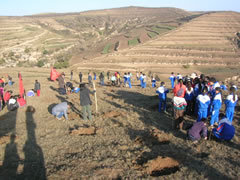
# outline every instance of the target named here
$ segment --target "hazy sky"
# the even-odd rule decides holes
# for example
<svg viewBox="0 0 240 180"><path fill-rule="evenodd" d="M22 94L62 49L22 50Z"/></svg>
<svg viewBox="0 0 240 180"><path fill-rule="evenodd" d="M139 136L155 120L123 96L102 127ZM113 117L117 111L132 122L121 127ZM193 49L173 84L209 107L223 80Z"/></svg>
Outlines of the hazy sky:
<svg viewBox="0 0 240 180"><path fill-rule="evenodd" d="M193 11L226 10L236 11L240 12L240 0L0 0L0 15L11 15L9 16L15 15L19 16L20 15L28 15L41 13L48 12L56 12L60 13L65 12L79 12L88 10L103 9L121 7L132 6L155 7L174 7L184 9L189 11Z"/></svg>

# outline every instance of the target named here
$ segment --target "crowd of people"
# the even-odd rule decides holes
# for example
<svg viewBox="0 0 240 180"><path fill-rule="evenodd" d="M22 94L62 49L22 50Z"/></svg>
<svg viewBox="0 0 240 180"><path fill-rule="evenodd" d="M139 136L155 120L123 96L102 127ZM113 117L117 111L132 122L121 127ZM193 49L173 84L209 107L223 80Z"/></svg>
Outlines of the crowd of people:
<svg viewBox="0 0 240 180"><path fill-rule="evenodd" d="M38 80L35 80L34 88L26 92L23 88L22 83L22 77L20 73L18 74L19 82L19 86L20 90L19 94L14 94L12 90L6 90L5 86L12 86L14 82L13 83L12 79L13 78L8 75L7 74L8 79L8 81L7 83L3 77L0 80L0 111L4 109L6 106L9 111L13 111L20 107L24 107L27 103L26 100L26 96L35 96L35 92L37 96L40 96L40 82L39 84Z"/></svg>
<svg viewBox="0 0 240 180"><path fill-rule="evenodd" d="M173 91L174 96L172 100L173 105L174 119L174 128L182 130L183 127L184 117L185 114L190 115L196 117L196 121L193 125L188 134L190 139L196 142L202 137L206 138L206 125L209 124L209 128L214 130L211 130L215 136L220 139L230 140L234 136L235 130L232 124L235 109L238 99L236 92L237 88L234 84L228 89L224 84L220 84L214 77L209 77L202 74L198 76L194 73L190 76L186 76L184 77L179 74L176 77L172 71L170 78L169 77ZM162 82L160 86L156 91L159 95L159 112L164 111L166 112L166 101L167 93L170 91L164 87L164 82ZM225 108L225 115L219 113L224 102ZM223 98L222 91L226 92L227 96L224 100Z"/></svg>
<svg viewBox="0 0 240 180"><path fill-rule="evenodd" d="M151 88L157 88L156 92L159 98L159 106L158 111L161 113L167 113L167 95L171 90L173 93L172 104L174 121L173 125L174 129L183 129L184 117L186 115L192 116L197 119L188 132L188 137L196 143L202 136L205 140L207 136L207 126L208 124L214 136L220 139L230 140L234 135L235 130L232 124L234 116L235 107L239 98L236 93L237 87L233 85L229 88L223 83L220 84L214 77L209 77L202 74L199 76L195 73L190 74L192 75L183 76L179 73L175 76L173 71L169 77L171 86L170 90L166 87L166 83L162 81L159 87L157 85L160 79L153 76L151 78ZM87 76L88 83L83 83L83 73L79 72L79 86L74 87L72 82L74 77L73 71L70 72L70 82L65 82L65 72L58 75L59 94L64 95L70 93L80 93L80 103L84 120L92 119L90 94L94 94L96 90L91 91L86 85L93 88L93 82L97 80L97 74L94 72L89 72ZM11 86L13 84L12 79L9 75L7 83L4 78L0 78L0 110L7 106L8 110L12 111L20 107L25 106L26 102L25 96L40 96L40 92L41 86L39 81L35 79L34 89L14 96L12 90L4 91L4 87L7 85ZM118 72L111 73L107 70L107 79L111 86L122 86L132 88L132 84L133 76L131 72L125 72L123 76ZM67 111L73 104L69 102L63 102L52 108L52 113L57 119L61 119L64 116L68 120ZM136 80L140 82L138 85L142 88L147 88L147 76L141 72L136 72ZM99 75L99 85L104 86L105 75L103 71ZM221 112L220 114L223 104L225 104L225 116ZM225 91L226 97L224 100L222 91ZM19 75L20 79L21 81L21 75Z"/></svg>

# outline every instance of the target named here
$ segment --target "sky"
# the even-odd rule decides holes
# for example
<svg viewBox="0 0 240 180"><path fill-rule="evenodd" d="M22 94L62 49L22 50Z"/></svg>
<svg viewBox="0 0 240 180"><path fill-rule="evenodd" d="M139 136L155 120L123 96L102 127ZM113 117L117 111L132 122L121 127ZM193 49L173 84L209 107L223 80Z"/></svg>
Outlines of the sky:
<svg viewBox="0 0 240 180"><path fill-rule="evenodd" d="M0 0L0 16L19 16L36 14L43 13L48 13L52 12L57 13L76 12L80 12L90 10L103 9L123 7L131 6L152 7L171 7L180 8L189 11L235 11L240 12L240 0Z"/></svg>

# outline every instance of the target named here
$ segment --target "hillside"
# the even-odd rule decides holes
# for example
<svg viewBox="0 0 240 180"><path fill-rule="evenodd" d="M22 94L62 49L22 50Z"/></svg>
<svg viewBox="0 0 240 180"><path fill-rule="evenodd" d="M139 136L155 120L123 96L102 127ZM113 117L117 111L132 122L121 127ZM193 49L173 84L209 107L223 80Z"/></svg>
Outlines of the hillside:
<svg viewBox="0 0 240 180"><path fill-rule="evenodd" d="M111 52L126 48L132 45L145 42L177 27L188 20L196 16L183 10L174 8L150 8L128 7L122 8L93 11L89 11L80 13L58 14L54 13L48 14L19 17L0 17L0 64L7 66L44 66L48 67L57 62L61 65L67 64L72 57L71 63L76 63L82 60L87 59Z"/></svg>
<svg viewBox="0 0 240 180"><path fill-rule="evenodd" d="M81 64L81 68L85 68L92 67L100 69L106 65L111 65L112 69L117 69L114 67L119 67L134 70L143 70L147 69L153 71L165 70L160 68L165 64L192 65L211 65L215 64L222 65L231 65L238 66L240 62L240 52L235 39L239 39L238 35L240 30L240 14L233 12L217 12L203 15L194 19L178 28L158 37L158 38L136 46L129 49L125 49L121 51L96 58L90 63L85 60L85 64Z"/></svg>
<svg viewBox="0 0 240 180"><path fill-rule="evenodd" d="M140 88L134 72L131 89L126 87L100 86L97 79L96 83L98 106L98 113L96 113L94 96L91 96L93 117L92 121L82 119L82 112L78 94L59 95L57 91L58 82L48 81L50 69L42 68L8 68L0 70L2 74L9 74L15 82L12 87L6 86L6 90L11 90L17 95L19 91L17 73L22 73L24 87L27 91L33 88L36 78L41 84L41 97L27 97L27 105L35 107L36 113L26 112L27 107L22 107L15 111L8 111L6 107L0 113L0 179L100 179L190 179L216 179L223 180L240 178L239 167L240 147L239 143L240 137L240 106L236 107L233 123L236 129L236 134L231 142L219 142L212 138L194 145L191 141L186 140L186 130L180 131L173 131L172 126L173 121L171 103L173 94L170 90L167 100L167 108L168 114L158 112L158 96L156 96L156 89L151 87L150 78L148 80L146 89ZM57 120L51 113L52 106L63 101L70 101L75 105L69 112L69 121ZM96 127L96 135L78 135L69 133L75 127L85 128L90 127ZM161 161L160 167L166 167L161 170L154 172L149 171L155 167L148 164L157 157L166 158ZM185 116L186 126L196 121L195 117ZM78 87L78 71L74 71L73 85ZM66 81L69 81L70 70L65 68ZM83 81L87 82L87 71L84 71ZM10 138L12 134L16 135L15 139ZM166 80L168 89L171 84ZM106 79L105 84L110 84ZM239 76L234 80L240 80ZM162 80L162 75L158 74ZM221 110L224 111L224 105Z"/></svg>

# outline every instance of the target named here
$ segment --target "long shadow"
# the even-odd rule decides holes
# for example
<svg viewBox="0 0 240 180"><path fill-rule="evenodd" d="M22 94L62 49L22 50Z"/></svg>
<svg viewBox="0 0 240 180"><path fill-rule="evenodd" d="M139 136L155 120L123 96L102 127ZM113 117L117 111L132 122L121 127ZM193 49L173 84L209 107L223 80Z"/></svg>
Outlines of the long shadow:
<svg viewBox="0 0 240 180"><path fill-rule="evenodd" d="M0 137L7 135L9 133L11 133L15 134L16 122L17 110L13 111L10 111L5 114L1 116L0 117Z"/></svg>
<svg viewBox="0 0 240 180"><path fill-rule="evenodd" d="M27 136L27 140L25 144L23 149L25 157L24 162L24 166L23 173L18 177L21 179L36 179L45 180L46 178L46 172L44 160L44 156L41 148L37 143L35 132L36 126L33 116L34 112L35 111L31 108L29 106L26 112L26 122Z"/></svg>
<svg viewBox="0 0 240 180"><path fill-rule="evenodd" d="M19 163L20 158L19 157L17 150L17 144L15 143L16 135L15 136L16 130L16 124L17 110L13 111L10 111L0 117L0 138L4 138L4 136L8 136L9 133L11 133L10 138L10 142L6 145L5 150L3 163L1 167L0 168L0 179L16 179L17 175L17 170Z"/></svg>
<svg viewBox="0 0 240 180"><path fill-rule="evenodd" d="M171 141L162 143L158 141L157 137L153 136L146 130L137 130L130 128L128 128L126 133L128 133L131 140L135 141L137 136L140 136L142 145L146 146L151 150L141 153L136 161L138 165L142 165L146 163L146 162L159 156L164 157L170 157L177 160L184 166L191 170L196 172L200 175L205 175L203 176L209 179L231 179L218 170L206 164L204 160L210 154L204 153L196 154L193 149L181 144L175 144ZM157 98L153 96L148 96L137 92L125 91L121 90L113 94L109 93L106 95L119 99L123 99L125 103L130 104L133 111L137 112L140 116L140 120L146 125L146 129L150 129L155 128L163 132L172 132L172 118L171 114L168 115L156 112L156 108L153 109L158 101L153 99ZM122 108L122 106L115 102L107 101L117 108ZM170 174L175 172L181 169L174 169ZM170 99L167 100L169 106L171 104ZM161 171L158 175L161 175ZM165 172L162 175L166 175Z"/></svg>
<svg viewBox="0 0 240 180"><path fill-rule="evenodd" d="M10 142L6 145L4 156L3 164L1 168L0 169L0 179L17 179L17 169L19 165L20 161L20 158L17 151L17 144L15 141L16 137L15 134L11 134L10 138Z"/></svg>
<svg viewBox="0 0 240 180"><path fill-rule="evenodd" d="M58 88L52 87L54 86L49 86L51 90L52 89L54 91L59 92Z"/></svg>
<svg viewBox="0 0 240 180"><path fill-rule="evenodd" d="M105 101L114 106L117 108L125 109L127 111L131 108L132 111L137 112L140 116L145 125L150 126L154 126L166 132L167 132L171 131L172 125L172 120L171 113L167 114L161 113L158 112L158 98L156 95L152 96L145 95L137 92L119 90L115 93L117 94L111 93L106 93L106 95L110 96L114 99L123 99L124 103L132 105L131 107L125 107L117 103L112 101L106 100ZM170 99L167 99L168 112L172 110L169 106Z"/></svg>

